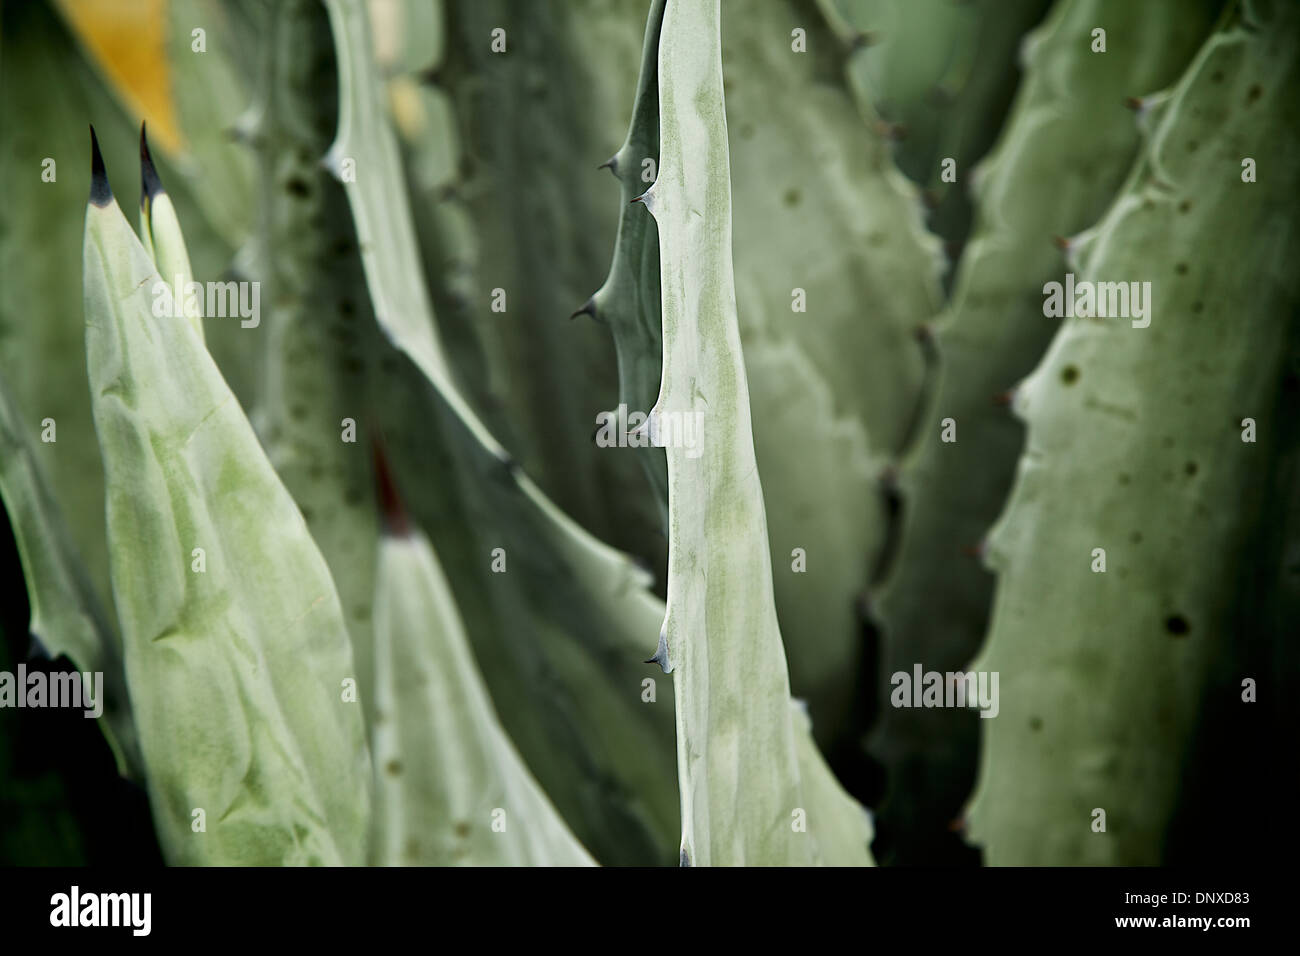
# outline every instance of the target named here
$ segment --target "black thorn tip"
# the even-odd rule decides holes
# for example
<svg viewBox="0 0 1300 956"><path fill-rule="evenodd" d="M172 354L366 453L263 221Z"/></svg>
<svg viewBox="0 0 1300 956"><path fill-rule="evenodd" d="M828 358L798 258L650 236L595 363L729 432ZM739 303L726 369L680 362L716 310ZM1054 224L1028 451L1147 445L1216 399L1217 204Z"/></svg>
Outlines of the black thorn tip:
<svg viewBox="0 0 1300 956"><path fill-rule="evenodd" d="M666 633L660 632L658 646L655 654L649 659L643 662L647 664L657 664L665 674L672 672L672 665L669 659L669 652L666 637Z"/></svg>
<svg viewBox="0 0 1300 956"><path fill-rule="evenodd" d="M597 169L610 169L613 174L617 176L618 171L617 154L615 154L597 167Z"/></svg>
<svg viewBox="0 0 1300 956"><path fill-rule="evenodd" d="M597 318L597 310L595 300L593 295L578 309L573 312L570 317L571 321L581 315L589 315L593 320Z"/></svg>
<svg viewBox="0 0 1300 956"><path fill-rule="evenodd" d="M372 448L379 505L385 534L395 537L406 537L410 532L410 523L405 509L401 501L382 441L377 436L372 442Z"/></svg>
<svg viewBox="0 0 1300 956"><path fill-rule="evenodd" d="M692 866L688 853L683 847L680 851L679 862L679 867L688 867Z"/></svg>
<svg viewBox="0 0 1300 956"><path fill-rule="evenodd" d="M113 198L96 134L92 124L90 129L92 148L92 177L89 200L93 204L99 207L107 206Z"/></svg>
<svg viewBox="0 0 1300 956"><path fill-rule="evenodd" d="M157 195L165 192L158 176L148 145L145 125L142 121L140 136L141 190L141 205L143 209Z"/></svg>

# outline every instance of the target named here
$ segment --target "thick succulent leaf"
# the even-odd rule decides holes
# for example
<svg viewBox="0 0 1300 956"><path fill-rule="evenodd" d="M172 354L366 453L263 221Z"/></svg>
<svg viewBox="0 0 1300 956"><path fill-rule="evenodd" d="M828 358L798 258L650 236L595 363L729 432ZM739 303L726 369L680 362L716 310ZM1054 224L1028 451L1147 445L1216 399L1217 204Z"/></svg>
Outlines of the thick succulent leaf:
<svg viewBox="0 0 1300 956"><path fill-rule="evenodd" d="M460 151L457 180L447 191L473 227L474 243L454 254L456 295L442 295L439 316L448 345L472 336L481 357L476 381L466 368L462 386L493 432L549 497L592 534L637 554L656 571L663 566L664 526L661 504L646 486L641 454L600 447L592 440L599 414L614 405L616 367L605 331L586 321L567 321L599 284L615 235L619 206L611 202L596 166L616 151L626 129L628 107L636 87L641 32L646 22L646 0L580 0L548 6L495 0L449 5L447 57L430 75L454 107ZM494 29L505 30L506 53L491 48ZM642 166L643 157L631 160L628 175L654 174ZM507 296L504 313L491 310L497 288ZM644 413L655 398L653 388L634 409Z"/></svg>
<svg viewBox="0 0 1300 956"><path fill-rule="evenodd" d="M203 335L203 302L201 297L190 294L190 285L193 281L193 271L175 207L161 183L148 148L145 129L142 125L141 135L142 194L141 199L141 241L159 273L171 289L171 308L187 317L201 339Z"/></svg>
<svg viewBox="0 0 1300 956"><path fill-rule="evenodd" d="M294 502L270 466L236 400L189 323L152 316L152 288L161 279L112 198L100 166L87 210L84 259L87 360L96 425L106 478L110 557L128 681L159 835L169 860L176 863L361 863L366 855L371 770L360 707L346 699L347 682L356 679L343 615L328 570ZM196 809L204 810L205 831L197 831Z"/></svg>
<svg viewBox="0 0 1300 956"><path fill-rule="evenodd" d="M846 829L842 813L819 816L814 811L831 803L853 805L828 774L800 773L800 748L811 744L794 726L784 654L776 618L762 493L757 469L737 317L731 249L731 189L722 78L720 4L668 1L659 46L660 175L644 199L659 225L664 358L655 432L662 442L666 421L703 422L695 442L668 441L670 543L668 597L660 662L677 674L678 767L683 819L682 860L693 865L822 863L833 845L867 864L870 832L863 812Z"/></svg>
<svg viewBox="0 0 1300 956"><path fill-rule="evenodd" d="M913 331L938 306L938 248L922 227L914 190L890 165L886 144L863 127L841 76L823 63L840 64L841 46L813 9L788 3L738 5L724 21L731 120L737 231L735 266L758 457L772 506L768 512L777 598L795 694L808 698L815 730L825 743L850 741L863 728L854 708L862 674L862 625L858 599L887 538L884 502L875 492L889 454L901 448L921 400L926 370ZM657 232L639 204L625 205L610 275L585 308L610 326L618 353L621 403L643 412L658 386L661 352ZM656 62L662 4L651 4L642 74L627 140L611 161L625 201L643 192L642 159L658 157ZM661 503L666 501L660 449L644 449ZM816 57L790 50L791 23L804 26ZM796 287L813 303L806 313L789 312ZM878 247L900 221L908 225L884 251ZM873 355L873 375L861 374L861 355ZM870 322L861 321L862 301L874 304ZM857 347L828 349L830 341L857 343ZM770 131L799 128L796 139ZM795 572L795 548L804 553Z"/></svg>
<svg viewBox="0 0 1300 956"><path fill-rule="evenodd" d="M1082 251L1079 281L1151 282L1149 328L1095 314L1066 320L1041 364L1017 391L1016 410L1028 422L1028 438L1010 501L990 536L990 559L999 576L989 640L975 667L1001 673L1001 713L984 723L980 786L970 813L970 834L991 864L1158 864L1198 724L1220 705L1243 708L1241 679L1265 674L1215 674L1224 649L1252 639L1238 630L1239 580L1224 568L1248 567L1256 552L1277 553L1278 516L1258 507L1279 457L1278 435L1295 435L1283 419L1295 415L1293 357L1300 309L1297 152L1300 10L1289 4L1248 6L1210 38L1153 121L1149 145L1121 194ZM1258 182L1242 183L1242 157L1257 161ZM1244 417L1256 420L1257 442L1242 441ZM1096 547L1106 549L1106 572L1094 573ZM1093 828L1097 809L1106 811L1104 833Z"/></svg>
<svg viewBox="0 0 1300 956"><path fill-rule="evenodd" d="M977 651L987 624L994 580L974 555L1009 492L1024 433L998 398L1033 368L1056 327L1043 314L1042 284L1062 277L1068 267L1051 239L1081 231L1100 216L1127 172L1139 142L1139 128L1123 97L1160 88L1176 79L1211 26L1206 9L1177 0L1133 4L1111 0L1064 0L1025 44L1026 77L1001 140L979 171L978 224L959 271L951 304L938 318L936 332L940 364L937 390L899 479L903 503L899 551L875 606L882 624L881 701L889 700L891 675L922 663L924 670L961 671ZM900 862L934 860L939 847L953 843L950 827L974 783L978 717L964 709L884 707L870 747L886 768L888 789L878 820ZM1092 54L1090 31L1104 22L1113 41L1106 54ZM943 442L943 419L955 421L956 442ZM1154 47L1123 38L1162 37Z"/></svg>
<svg viewBox="0 0 1300 956"><path fill-rule="evenodd" d="M112 613L104 521L103 473L94 433L89 393L76 371L85 366L81 287L69 274L70 264L80 262L83 234L80 216L87 189L85 146L87 122L94 122L110 168L120 171L119 190L134 197L139 181L137 166L139 123L123 110L60 20L45 2L5 3L0 10L0 130L0 176L13 185L0 222L0 369L33 435L42 419L54 418L58 441L34 443L33 448L66 521L68 533L111 620ZM217 276L231 252L209 229L177 169L162 155L157 163L182 220L189 224L185 238L199 279ZM241 367L231 362L230 377L243 401ZM41 181L46 158L55 162L53 182ZM217 352L222 341L208 329L209 345Z"/></svg>
<svg viewBox="0 0 1300 956"><path fill-rule="evenodd" d="M835 5L847 23L865 40L850 58L851 83L888 125L886 132L894 142L893 157L904 174L925 188L931 206L930 227L947 240L963 240L970 226L970 206L964 174L986 153L1002 124L1017 83L1016 55L1026 31L1040 21L1050 5L1048 0L985 0L967 3L950 0L821 0ZM943 160L956 160L957 182L943 181Z"/></svg>
<svg viewBox="0 0 1300 956"><path fill-rule="evenodd" d="M856 741L864 727L852 708L864 678L860 598L887 542L888 523L878 478L911 435L927 384L927 362L914 332L939 307L941 256L938 241L926 231L916 189L894 166L887 142L865 125L844 78L844 49L812 5L782 1L729 4L724 8L723 39L734 198L736 291L752 401L755 444L767 497L777 604L795 695L808 699L815 733L824 745ZM791 30L804 29L808 53L793 52ZM791 569L795 547L807 556L803 573ZM795 289L803 294L806 311L794 312Z"/></svg>
<svg viewBox="0 0 1300 956"><path fill-rule="evenodd" d="M337 99L325 92L337 89L332 36L325 8L315 0L291 0L267 9L259 22L265 61L253 144L260 163L265 319L265 352L258 431L272 463L292 495L331 570L351 635L363 709L372 714L371 620L378 535L369 452L372 405L368 382L379 372L375 353L385 347L375 327L351 216L343 188L320 163L337 127Z"/></svg>
<svg viewBox="0 0 1300 956"><path fill-rule="evenodd" d="M678 819L673 742L673 686L645 663L663 619L663 605L646 590L645 574L582 535L565 533L566 521L545 498L524 493L512 472L484 451L457 416L431 392L423 376L404 355L384 356L376 404L399 484L408 491L411 514L446 554L459 556L444 566L503 726L567 822L596 858L607 865L675 862Z"/></svg>
<svg viewBox="0 0 1300 956"><path fill-rule="evenodd" d="M582 310L609 328L614 343L619 373L619 403L627 413L647 413L657 398L662 361L658 245L658 235L654 220L644 205L632 201L647 190L659 161L657 58L664 0L652 0L646 25L640 72L627 135L621 147L606 163L619 183L621 206L613 258L607 277ZM667 470L663 450L644 444L638 452L666 533L667 521ZM627 419L616 419L620 428L629 428Z"/></svg>
<svg viewBox="0 0 1300 956"><path fill-rule="evenodd" d="M446 554L472 555L447 567L471 638L504 725L538 779L584 844L604 863L659 861L670 855L675 820L670 689L666 684L651 700L642 698L647 669L641 662L652 646L662 618L643 573L628 557L598 542L549 501L492 436L452 380L422 278L408 211L385 184L403 182L400 160L382 105L370 48L368 22L359 4L333 0L328 4L338 52L341 100L338 136L330 152L331 166L355 158L358 181L346 183L378 325L401 353L382 356L375 405L401 486L411 489L410 510ZM506 563L496 574L497 548Z"/></svg>
<svg viewBox="0 0 1300 956"><path fill-rule="evenodd" d="M253 227L254 169L252 159L231 136L238 118L248 104L247 75L240 67L239 59L258 47L260 39L250 32L238 5L211 0L169 0L166 15L166 55L171 67L172 89L184 150L176 159L207 219L232 248L243 243ZM195 30L202 30L203 50L196 50Z"/></svg>
<svg viewBox="0 0 1300 956"><path fill-rule="evenodd" d="M593 861L570 831L523 762L500 723L474 659L447 580L427 538L416 530L385 534L380 543L375 600L375 721L372 740L376 772L374 862L386 865L591 865Z"/></svg>
<svg viewBox="0 0 1300 956"><path fill-rule="evenodd" d="M66 655L80 671L102 674L102 683L92 688L102 699L105 731L117 757L119 772L138 776L142 769L126 686L120 642L91 585L26 432L26 427L0 376L0 491L23 567L31 613L29 632L51 656Z"/></svg>

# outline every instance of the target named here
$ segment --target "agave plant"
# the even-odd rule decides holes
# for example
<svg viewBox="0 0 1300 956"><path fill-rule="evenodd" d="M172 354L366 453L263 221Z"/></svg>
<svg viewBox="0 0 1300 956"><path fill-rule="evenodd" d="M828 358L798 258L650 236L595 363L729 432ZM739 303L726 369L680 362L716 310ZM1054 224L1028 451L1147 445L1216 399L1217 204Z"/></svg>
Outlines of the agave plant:
<svg viewBox="0 0 1300 956"><path fill-rule="evenodd" d="M1296 603L1297 173L1300 14L1284 3L1088 0L966 4L885 0L575 0L562 4L174 0L141 6L131 41L115 47L90 4L5 4L1 23L5 171L43 180L8 203L0 236L0 488L18 562L0 584L23 610L5 616L5 662L98 676L101 770L141 788L163 860L182 865L862 865L979 859L991 864L1151 864L1188 858L1196 815L1228 803L1238 835L1271 825L1276 806L1232 794L1212 770L1242 728L1273 727L1297 674L1286 636ZM71 782L66 765L23 775L12 758L32 723L6 726L0 769L17 814L0 845L15 862L94 858L95 819L50 795ZM117 202L139 153L136 228Z"/></svg>

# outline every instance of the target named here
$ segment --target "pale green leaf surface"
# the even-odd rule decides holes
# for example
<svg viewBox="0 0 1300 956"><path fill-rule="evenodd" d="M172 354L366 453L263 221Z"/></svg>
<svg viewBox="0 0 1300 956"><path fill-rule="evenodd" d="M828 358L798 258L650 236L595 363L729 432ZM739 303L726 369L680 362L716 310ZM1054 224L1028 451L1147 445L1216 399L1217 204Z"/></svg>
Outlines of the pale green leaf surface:
<svg viewBox="0 0 1300 956"><path fill-rule="evenodd" d="M999 576L988 642L974 668L1001 672L1001 713L982 723L984 749L969 830L990 864L1146 865L1160 862L1169 822L1180 799L1190 746L1203 714L1216 707L1209 688L1241 707L1238 680L1218 681L1211 668L1223 650L1250 638L1236 629L1239 580L1226 571L1273 547L1275 518L1254 505L1275 467L1275 434L1286 434L1286 348L1300 310L1297 152L1300 12L1289 4L1251 12L1251 27L1230 21L1208 40L1153 121L1149 145L1121 194L1083 248L1079 281L1152 282L1150 327L1134 329L1129 318L1067 318L1039 366L1017 391L1016 408L1029 427L1012 497L990 536L990 559ZM1258 183L1241 182L1241 157L1257 159ZM1242 442L1242 418L1256 418L1260 440ZM1106 549L1106 573L1093 572L1094 548ZM1094 810L1106 811L1106 832L1093 832Z"/></svg>
<svg viewBox="0 0 1300 956"><path fill-rule="evenodd" d="M841 817L807 819L807 833L798 826L800 813L836 800L847 801L831 777L800 772L799 748L811 742L794 727L784 653L777 625L762 492L758 476L737 318L731 248L731 193L722 77L720 5L668 0L659 46L660 176L645 198L659 229L664 359L657 413L703 416L703 440L692 450L675 441L668 444L670 541L668 595L662 652L676 674L679 779L683 818L682 857L690 865L820 863L827 859L827 848L838 843L858 850L856 863L868 863L869 828L864 814L853 829L844 830Z"/></svg>
<svg viewBox="0 0 1300 956"><path fill-rule="evenodd" d="M1006 499L1023 439L1023 427L996 398L1014 387L1042 356L1058 322L1043 316L1042 283L1062 277L1071 266L1051 238L1071 236L1096 222L1124 179L1140 142L1140 129L1123 98L1150 93L1176 80L1211 26L1207 6L1176 0L1063 0L1023 44L1025 77L998 144L966 182L976 184L977 224L961 263L950 305L937 317L935 334L940 362L937 386L898 480L903 498L899 551L875 603L883 630L878 699L888 700L890 676L920 663L926 670L959 671L971 661L986 630L994 582L976 554ZM901 858L916 859L926 842L949 839L949 827L974 783L979 718L966 709L885 707L872 735L871 751L887 768L888 792L880 810L881 828L898 833ZM1104 23L1112 42L1105 54L1092 54L1090 31ZM943 442L943 419L955 421L956 442ZM1161 36L1154 48L1128 38Z"/></svg>
<svg viewBox="0 0 1300 956"><path fill-rule="evenodd" d="M572 834L521 759L499 721L468 644L450 586L426 537L420 532L384 535L379 548L375 602L375 720L372 738L376 777L374 863L413 865L590 865L594 862Z"/></svg>
<svg viewBox="0 0 1300 956"><path fill-rule="evenodd" d="M96 425L106 477L110 558L130 691L159 834L169 860L176 863L359 863L364 861L369 809L369 761L360 706L343 700L344 681L355 678L350 647L334 585L298 509L269 464L239 406L191 326L179 320L152 317L150 288L159 276L114 201L87 207L85 254L86 349ZM206 833L190 829L196 807L206 813ZM206 571L193 571L193 548L204 548Z"/></svg>

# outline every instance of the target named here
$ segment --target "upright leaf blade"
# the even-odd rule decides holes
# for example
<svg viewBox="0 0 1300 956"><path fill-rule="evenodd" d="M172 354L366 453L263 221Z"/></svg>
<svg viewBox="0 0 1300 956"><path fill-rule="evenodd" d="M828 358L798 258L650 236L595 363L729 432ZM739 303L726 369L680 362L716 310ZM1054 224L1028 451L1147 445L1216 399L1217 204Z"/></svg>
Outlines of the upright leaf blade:
<svg viewBox="0 0 1300 956"><path fill-rule="evenodd" d="M703 423L692 446L681 440L667 443L669 483L669 582L660 662L677 673L678 764L683 816L682 861L694 864L807 864L825 861L831 847L845 847L856 863L869 863L867 820L827 773L801 772L800 749L812 746L808 737L794 730L784 652L776 619L762 491L757 470L737 315L731 248L731 195L718 2L668 0L659 47L660 175L644 200L657 221L660 243L663 349L661 389L655 409L660 437L666 423ZM819 757L805 753L805 771L820 766ZM842 811L819 815L828 804Z"/></svg>
<svg viewBox="0 0 1300 956"><path fill-rule="evenodd" d="M360 706L344 699L345 682L354 677L350 646L334 584L297 508L269 464L238 404L188 321L153 317L151 288L160 279L109 192L96 149L97 171L87 212L84 256L87 359L95 421L106 477L110 561L125 654L126 671L160 837L170 861L181 863L359 863L364 861L369 812L369 761ZM196 810L202 810L206 829L198 831Z"/></svg>

